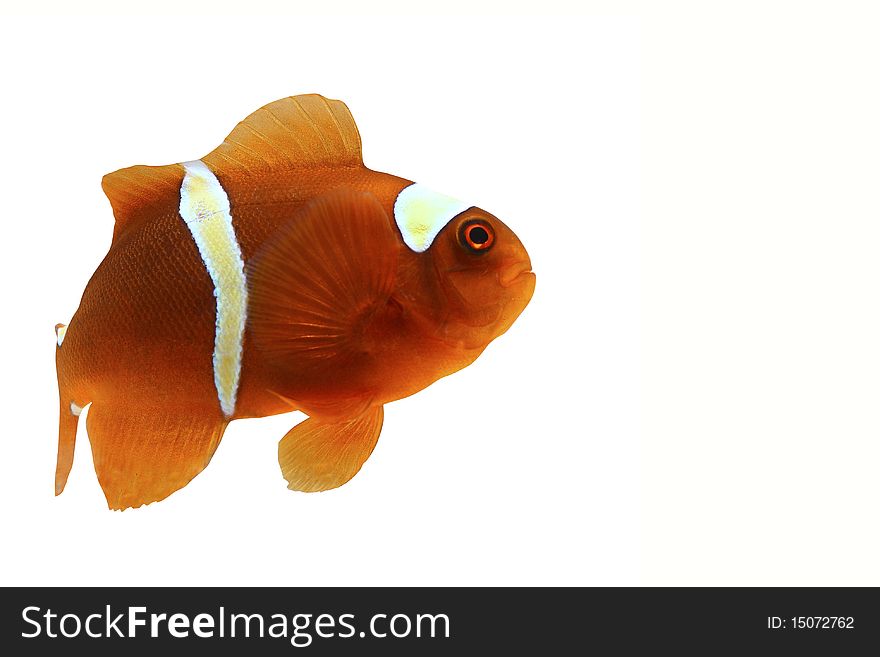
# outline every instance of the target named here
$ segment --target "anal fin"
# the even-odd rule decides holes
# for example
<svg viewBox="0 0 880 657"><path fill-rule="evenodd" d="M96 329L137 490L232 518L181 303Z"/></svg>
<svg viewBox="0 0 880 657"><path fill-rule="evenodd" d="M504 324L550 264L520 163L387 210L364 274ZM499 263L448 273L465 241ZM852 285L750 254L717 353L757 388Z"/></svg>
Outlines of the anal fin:
<svg viewBox="0 0 880 657"><path fill-rule="evenodd" d="M355 418L340 422L327 422L314 418L309 418L289 431L279 443L279 464L290 489L306 492L317 492L339 487L355 476L374 449L381 431L384 414L382 405L370 408Z"/></svg>
<svg viewBox="0 0 880 657"><path fill-rule="evenodd" d="M219 443L227 423L218 409L204 409L201 413L189 408L172 409L157 404L133 407L120 405L124 412L111 403L94 403L87 414L87 426L96 473L110 508L119 510L139 506L161 500L183 487L207 466Z"/></svg>

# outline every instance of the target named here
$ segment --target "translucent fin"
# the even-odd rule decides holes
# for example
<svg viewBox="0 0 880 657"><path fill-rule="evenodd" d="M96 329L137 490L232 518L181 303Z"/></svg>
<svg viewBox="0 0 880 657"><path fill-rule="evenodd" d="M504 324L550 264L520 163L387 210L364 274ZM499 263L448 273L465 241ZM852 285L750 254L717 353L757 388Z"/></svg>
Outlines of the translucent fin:
<svg viewBox="0 0 880 657"><path fill-rule="evenodd" d="M184 486L207 466L219 443L227 423L218 409L202 412L191 409L170 410L162 407L138 406L125 408L124 412L108 404L93 403L87 415L87 426L96 472L110 509L122 509L139 506L161 500Z"/></svg>
<svg viewBox="0 0 880 657"><path fill-rule="evenodd" d="M67 326L61 323L55 325L56 340L57 345L59 348L62 344L66 334Z"/></svg>
<svg viewBox="0 0 880 657"><path fill-rule="evenodd" d="M80 413L82 409L73 402L64 403L63 398L60 405L59 420L59 428L55 483L55 496L60 495L64 489L73 463L77 428Z"/></svg>
<svg viewBox="0 0 880 657"><path fill-rule="evenodd" d="M143 220L152 218L174 199L178 198L184 174L183 167L178 164L162 166L133 166L105 175L102 180L102 187L111 204L116 221L113 237L114 242L131 226Z"/></svg>
<svg viewBox="0 0 880 657"><path fill-rule="evenodd" d="M325 423L311 417L292 429L279 443L279 464L290 489L307 492L317 492L339 487L355 476L374 449L381 431L384 415L382 406L371 408L354 419L337 423Z"/></svg>
<svg viewBox="0 0 880 657"><path fill-rule="evenodd" d="M364 353L363 330L378 308L384 306L394 289L399 248L388 215L372 194L341 189L315 200L271 237L249 263L249 324L255 346L271 358L306 368L313 364L326 367L330 362L343 367L354 354Z"/></svg>
<svg viewBox="0 0 880 657"><path fill-rule="evenodd" d="M334 168L362 166L361 143L359 132L351 114L343 102L315 94L283 98L259 109L240 122L220 146L201 160L222 178L223 174L255 174L282 169L292 169L321 166Z"/></svg>

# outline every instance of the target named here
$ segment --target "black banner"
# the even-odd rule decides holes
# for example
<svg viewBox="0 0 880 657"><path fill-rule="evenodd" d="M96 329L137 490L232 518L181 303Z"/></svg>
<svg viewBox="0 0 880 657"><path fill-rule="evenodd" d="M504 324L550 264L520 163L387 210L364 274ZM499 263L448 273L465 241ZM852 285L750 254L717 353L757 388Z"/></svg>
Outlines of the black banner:
<svg viewBox="0 0 880 657"><path fill-rule="evenodd" d="M615 653L654 646L657 651L672 649L714 653L719 649L813 650L832 654L880 646L880 604L876 589L809 588L789 589L737 589L427 588L222 588L184 589L162 588L10 588L2 590L2 646L4 654L47 653L63 649L82 649L90 654L133 654L160 649L163 655L192 654L193 650L217 648L222 641L255 654L343 654L367 651L385 654L448 654L461 650L513 651L517 654L574 654L613 647Z"/></svg>

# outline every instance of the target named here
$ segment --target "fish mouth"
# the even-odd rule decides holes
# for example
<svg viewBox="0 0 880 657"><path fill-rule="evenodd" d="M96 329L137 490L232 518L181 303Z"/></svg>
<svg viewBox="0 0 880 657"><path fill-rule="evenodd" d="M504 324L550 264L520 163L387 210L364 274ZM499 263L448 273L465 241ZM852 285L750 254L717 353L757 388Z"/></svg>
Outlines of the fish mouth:
<svg viewBox="0 0 880 657"><path fill-rule="evenodd" d="M522 278L535 276L531 269L531 263L527 261L522 261L510 266L503 270L499 277L499 282L502 287L506 288L510 287Z"/></svg>

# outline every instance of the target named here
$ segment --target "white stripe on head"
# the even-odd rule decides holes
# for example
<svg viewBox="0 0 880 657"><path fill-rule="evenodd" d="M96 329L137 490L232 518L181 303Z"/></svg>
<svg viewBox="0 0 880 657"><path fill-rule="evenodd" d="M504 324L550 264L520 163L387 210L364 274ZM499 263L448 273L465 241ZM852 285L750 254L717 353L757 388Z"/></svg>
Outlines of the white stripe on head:
<svg viewBox="0 0 880 657"><path fill-rule="evenodd" d="M457 199L433 191L414 182L400 192L394 204L394 217L406 245L415 252L423 252L429 248L435 238L451 219L472 206Z"/></svg>
<svg viewBox="0 0 880 657"><path fill-rule="evenodd" d="M216 301L216 318L213 360L214 379L222 412L228 417L234 413L242 359L242 342L247 304L247 290L242 255L232 224L229 199L214 173L201 161L183 163L185 173L180 194L180 213L192 235L214 286Z"/></svg>

